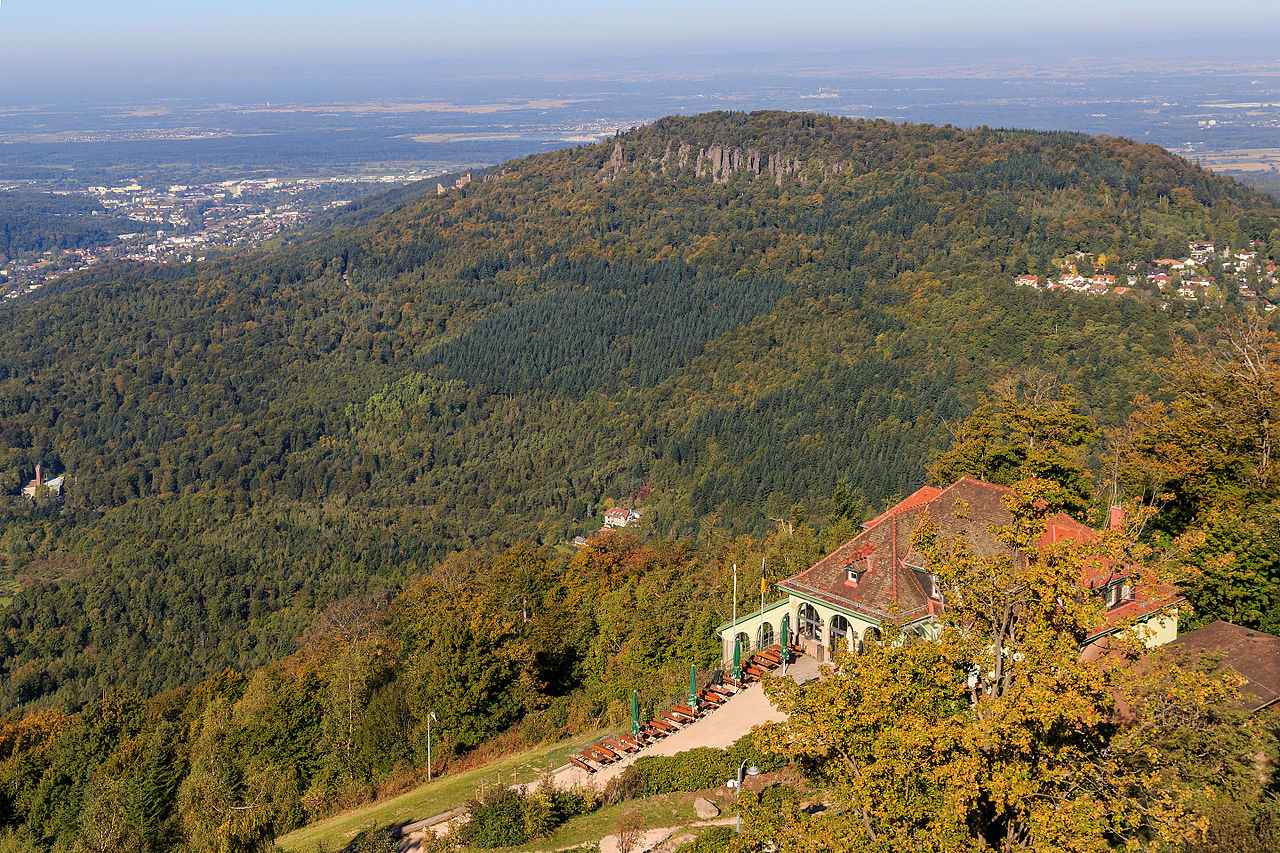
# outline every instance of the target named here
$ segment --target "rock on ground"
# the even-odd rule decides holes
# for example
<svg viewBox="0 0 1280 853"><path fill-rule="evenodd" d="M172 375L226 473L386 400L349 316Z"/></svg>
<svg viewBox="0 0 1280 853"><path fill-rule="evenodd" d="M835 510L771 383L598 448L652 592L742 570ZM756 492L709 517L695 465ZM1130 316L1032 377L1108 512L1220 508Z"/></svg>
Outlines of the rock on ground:
<svg viewBox="0 0 1280 853"><path fill-rule="evenodd" d="M708 819L716 817L720 814L720 809L715 803L703 797L698 797L693 802L693 807L698 818L703 819Z"/></svg>

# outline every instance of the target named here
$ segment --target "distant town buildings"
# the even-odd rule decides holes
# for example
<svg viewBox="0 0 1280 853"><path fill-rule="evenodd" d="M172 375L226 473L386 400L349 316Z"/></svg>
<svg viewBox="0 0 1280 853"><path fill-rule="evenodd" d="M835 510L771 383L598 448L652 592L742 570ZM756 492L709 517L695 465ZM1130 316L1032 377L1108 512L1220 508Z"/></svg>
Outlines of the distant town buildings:
<svg viewBox="0 0 1280 853"><path fill-rule="evenodd" d="M324 177L291 179L255 178L196 185L174 184L147 189L135 182L110 187L93 185L84 193L95 200L101 213L134 221L138 227L115 235L118 242L111 246L60 251L46 251L34 256L10 259L0 269L0 292L5 300L16 299L66 275L111 259L156 263L200 262L209 253L257 244L305 224L320 213L349 204L352 199L334 198L344 185L400 185L430 178L427 172L408 172L399 174Z"/></svg>
<svg viewBox="0 0 1280 853"><path fill-rule="evenodd" d="M1172 303L1194 303L1212 308L1222 307L1228 302L1229 289L1241 306L1264 312L1274 311L1280 298L1280 285L1276 263L1260 257L1257 251L1232 251L1225 246L1220 249L1212 242L1194 241L1189 243L1188 257L1156 259L1146 263L1134 261L1121 268L1122 280L1115 274L1106 272L1103 264L1095 262L1093 254L1081 252L1063 261L1057 278L1025 273L1014 278L1015 285L1041 290L1065 290L1094 296L1110 294L1159 300L1163 308Z"/></svg>

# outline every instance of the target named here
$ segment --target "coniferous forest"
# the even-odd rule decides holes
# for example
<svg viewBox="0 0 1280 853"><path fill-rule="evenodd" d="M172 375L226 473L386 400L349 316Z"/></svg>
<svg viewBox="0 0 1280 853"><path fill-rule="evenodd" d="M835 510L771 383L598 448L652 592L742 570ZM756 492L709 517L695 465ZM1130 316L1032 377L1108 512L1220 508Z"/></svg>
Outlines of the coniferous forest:
<svg viewBox="0 0 1280 853"><path fill-rule="evenodd" d="M1280 391L1274 316L1133 298L1094 298L1014 288L1011 277L1086 251L1123 263L1184 254L1189 241L1206 240L1280 261L1280 211L1264 197L1149 145L1077 134L907 125L786 113L720 113L663 120L604 142L507 163L467 187L424 196L348 230L204 264L171 267L105 266L58 284L57 294L0 312L0 568L7 590L0 641L0 843L16 849L76 849L86 822L117 814L111 849L246 850L422 769L425 714L439 712L446 762L501 736L528 743L622 718L633 686L652 704L677 689L689 665L712 666L733 599L728 564L745 566L740 607L749 608L760 583L789 576L853 535L860 521L936 476L1053 477L1074 488L1071 512L1096 526L1119 498L1157 508L1144 537L1181 555L1192 627L1219 618L1277 633L1280 598L1276 481L1269 456ZM642 495L639 530L567 545ZM19 496L38 466L66 477L63 495ZM1250 392L1231 384L1240 345L1260 354ZM1037 433L1043 417L1073 429Z"/></svg>

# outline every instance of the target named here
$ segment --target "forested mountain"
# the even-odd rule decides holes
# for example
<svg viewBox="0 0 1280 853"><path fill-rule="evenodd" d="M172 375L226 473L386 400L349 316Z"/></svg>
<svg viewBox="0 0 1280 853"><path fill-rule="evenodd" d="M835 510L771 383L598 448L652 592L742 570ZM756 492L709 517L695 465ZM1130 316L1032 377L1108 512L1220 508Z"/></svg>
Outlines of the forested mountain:
<svg viewBox="0 0 1280 853"><path fill-rule="evenodd" d="M715 528L760 534L796 503L817 520L829 515L836 488L873 507L922 483L929 459L993 379L1035 367L1075 385L1087 414L1103 426L1120 424L1136 392L1160 393L1150 365L1183 336L1211 327L1219 315L1133 299L1081 299L1013 289L1010 277L1082 249L1126 260L1180 254L1192 238L1235 244L1271 239L1280 217L1268 201L1152 146L1075 134L930 127L781 113L721 114L665 119L604 143L515 160L465 188L429 194L375 221L299 246L175 270L118 266L91 271L55 296L0 316L0 486L13 495L35 472L67 473L65 503L6 501L0 538L15 596L4 613L2 709L30 702L75 707L117 685L152 694L231 668L244 671L290 653L317 610L336 599L391 590L455 550L528 539L551 545L598 526L603 504L651 487L644 525L654 534L696 538Z"/></svg>

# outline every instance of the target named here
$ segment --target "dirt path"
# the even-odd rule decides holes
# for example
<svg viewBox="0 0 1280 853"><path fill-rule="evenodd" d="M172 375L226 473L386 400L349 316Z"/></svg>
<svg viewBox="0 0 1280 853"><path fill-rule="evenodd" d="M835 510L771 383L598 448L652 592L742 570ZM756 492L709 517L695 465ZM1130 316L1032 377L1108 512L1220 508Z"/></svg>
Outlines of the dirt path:
<svg viewBox="0 0 1280 853"><path fill-rule="evenodd" d="M633 853L646 853L669 848L673 850L678 844L666 844L666 842L680 839L672 839L680 831L688 828L718 825L732 825L736 818L731 816L702 821L696 821L685 825L654 828L646 831L639 842L631 848ZM599 853L620 853L617 834L612 834L603 837L599 843ZM693 840L691 834L686 840ZM570 850L575 848L565 848Z"/></svg>
<svg viewBox="0 0 1280 853"><path fill-rule="evenodd" d="M590 774L570 764L557 768L552 775L552 782L559 788L590 787L598 790L641 757L672 755L698 747L726 748L744 736L757 724L786 720L786 715L771 706L760 683L755 683L731 697L720 707L669 736L653 743L609 766ZM398 853L417 853L426 833L443 834L456 822L456 818L407 833L397 846ZM817 677L819 666L814 658L806 656L788 667L788 675L801 682ZM636 851L648 851L667 840L684 826L676 826L649 830ZM611 835L600 841L601 853L617 853L617 839ZM719 818L714 820L694 822L686 826L706 826L733 822L731 818Z"/></svg>
<svg viewBox="0 0 1280 853"><path fill-rule="evenodd" d="M754 725L785 720L787 716L771 706L760 683L756 683L728 699L725 704L666 738L651 744L615 763L590 774L572 765L566 765L554 771L553 780L558 787L591 786L602 788L611 779L620 774L640 757L673 755L697 747L727 747L749 732ZM818 676L818 663L811 657L805 657L788 667L788 675L800 682Z"/></svg>

